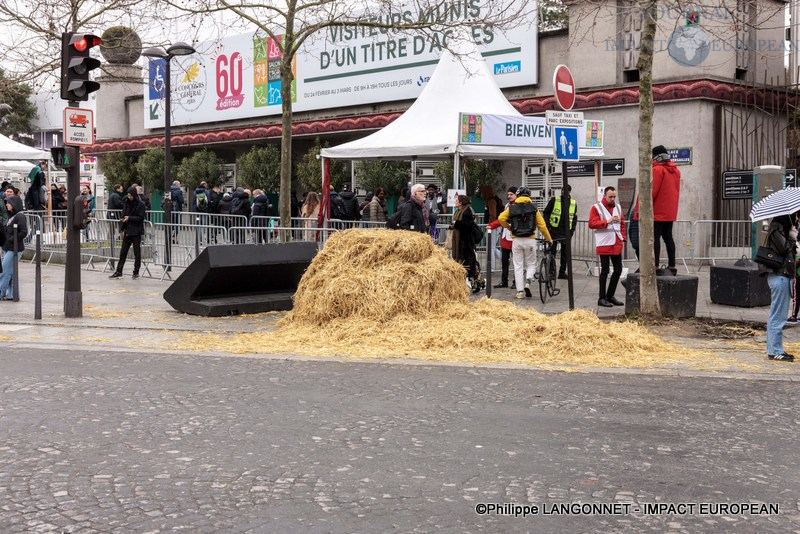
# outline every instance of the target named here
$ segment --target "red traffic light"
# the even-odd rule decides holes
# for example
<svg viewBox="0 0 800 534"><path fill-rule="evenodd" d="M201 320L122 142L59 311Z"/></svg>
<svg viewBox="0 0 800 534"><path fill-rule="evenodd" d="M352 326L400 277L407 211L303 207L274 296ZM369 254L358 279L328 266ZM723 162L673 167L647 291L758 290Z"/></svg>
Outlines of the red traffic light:
<svg viewBox="0 0 800 534"><path fill-rule="evenodd" d="M90 93L98 90L100 86L98 82L90 80L90 72L100 66L100 61L90 57L90 48L102 44L102 39L96 35L65 32L62 36L61 75L61 99L73 101L86 101Z"/></svg>

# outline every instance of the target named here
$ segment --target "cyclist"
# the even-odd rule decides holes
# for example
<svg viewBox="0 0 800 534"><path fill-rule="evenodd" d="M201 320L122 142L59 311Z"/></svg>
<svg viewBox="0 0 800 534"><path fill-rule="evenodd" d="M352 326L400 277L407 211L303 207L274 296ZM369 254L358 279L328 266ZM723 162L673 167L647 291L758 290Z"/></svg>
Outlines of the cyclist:
<svg viewBox="0 0 800 534"><path fill-rule="evenodd" d="M512 204L499 215L498 219L503 227L511 230L512 236L512 252L515 274L516 298L532 297L530 286L537 267L535 232L537 227L541 234L551 246L552 239L541 214L532 202L529 189L525 187L519 187L516 193L517 197Z"/></svg>

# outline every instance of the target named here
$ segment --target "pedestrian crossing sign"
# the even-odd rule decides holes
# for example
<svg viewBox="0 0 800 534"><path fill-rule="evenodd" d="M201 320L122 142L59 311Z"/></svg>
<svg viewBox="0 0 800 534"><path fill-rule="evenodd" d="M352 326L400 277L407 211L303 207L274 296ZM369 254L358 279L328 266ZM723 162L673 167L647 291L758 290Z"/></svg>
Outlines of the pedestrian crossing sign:
<svg viewBox="0 0 800 534"><path fill-rule="evenodd" d="M553 132L554 152L556 161L566 161L575 162L579 161L578 138L578 129L573 127L554 127Z"/></svg>

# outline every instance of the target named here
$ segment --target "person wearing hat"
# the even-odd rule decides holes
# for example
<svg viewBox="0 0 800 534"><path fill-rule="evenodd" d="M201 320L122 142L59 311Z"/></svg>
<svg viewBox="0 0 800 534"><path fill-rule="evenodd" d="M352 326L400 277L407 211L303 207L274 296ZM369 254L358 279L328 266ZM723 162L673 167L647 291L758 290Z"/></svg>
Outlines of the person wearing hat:
<svg viewBox="0 0 800 534"><path fill-rule="evenodd" d="M552 245L552 239L541 214L531 200L529 188L521 187L516 190L517 197L513 203L498 216L500 224L511 231L512 237L512 250L515 275L516 298L519 299L532 297L530 286L537 268L535 230L538 229L549 245Z"/></svg>
<svg viewBox="0 0 800 534"><path fill-rule="evenodd" d="M510 259L512 252L512 237L511 232L508 228L503 228L500 245L501 245L501 281L492 287L498 288L505 288L509 287L508 280ZM517 197L516 193L517 187L513 186L508 188L507 193L507 198L508 202L505 206L505 209L508 209L510 205L514 203ZM493 230L502 226L498 219L487 224L487 227Z"/></svg>
<svg viewBox="0 0 800 534"><path fill-rule="evenodd" d="M676 262L676 248L673 236L673 224L677 217L680 194L680 182L681 174L675 163L670 160L669 154L664 146L660 145L653 148L652 177L652 186L654 233L654 249L656 268L660 263L660 242L662 238L665 244L668 258L668 268L675 274L677 273Z"/></svg>
<svg viewBox="0 0 800 534"><path fill-rule="evenodd" d="M141 240L144 233L144 222L146 218L146 211L144 202L140 199L137 187L133 186L128 189L127 194L123 202L123 208L118 228L123 235L120 257L115 272L108 278L115 279L121 278L129 249L133 245L134 255L134 267L132 275L133 280L138 278L141 264Z"/></svg>
<svg viewBox="0 0 800 534"><path fill-rule="evenodd" d="M675 163L671 161L667 149L661 144L652 149L652 182L654 249L654 258L657 269L660 264L661 239L663 239L666 246L669 270L677 275L676 260L676 248L673 236L673 224L677 218L680 193L680 184L681 174ZM633 218L635 223L638 224L639 216L639 204L637 200ZM635 246L637 258L639 257L639 247Z"/></svg>

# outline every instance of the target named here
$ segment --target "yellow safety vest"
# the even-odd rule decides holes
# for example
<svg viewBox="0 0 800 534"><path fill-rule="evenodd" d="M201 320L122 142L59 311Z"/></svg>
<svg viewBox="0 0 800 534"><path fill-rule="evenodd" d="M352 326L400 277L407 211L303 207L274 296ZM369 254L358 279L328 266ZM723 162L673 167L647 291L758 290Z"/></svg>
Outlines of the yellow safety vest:
<svg viewBox="0 0 800 534"><path fill-rule="evenodd" d="M561 196L557 196L555 199L553 210L550 217L549 223L552 228L559 228L561 213ZM574 226L574 218L577 208L577 203L575 199L570 199L569 219L570 223L570 230L572 230Z"/></svg>

